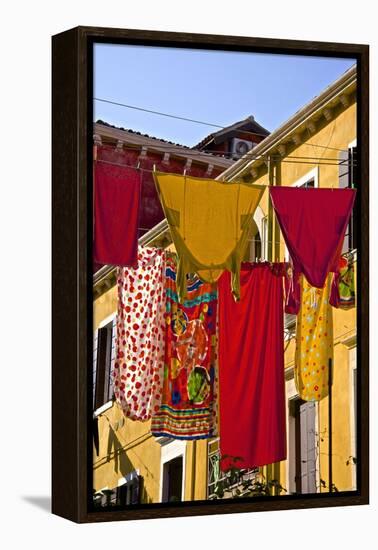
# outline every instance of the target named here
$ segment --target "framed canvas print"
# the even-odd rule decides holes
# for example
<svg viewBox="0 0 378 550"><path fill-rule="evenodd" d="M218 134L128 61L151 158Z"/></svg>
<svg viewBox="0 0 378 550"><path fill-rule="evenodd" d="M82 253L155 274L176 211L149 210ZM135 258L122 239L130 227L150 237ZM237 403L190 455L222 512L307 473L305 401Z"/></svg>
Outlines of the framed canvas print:
<svg viewBox="0 0 378 550"><path fill-rule="evenodd" d="M52 37L53 79L53 224L52 491L53 513L78 522L87 522L366 504L369 498L368 245L369 58L367 45L79 27Z"/></svg>

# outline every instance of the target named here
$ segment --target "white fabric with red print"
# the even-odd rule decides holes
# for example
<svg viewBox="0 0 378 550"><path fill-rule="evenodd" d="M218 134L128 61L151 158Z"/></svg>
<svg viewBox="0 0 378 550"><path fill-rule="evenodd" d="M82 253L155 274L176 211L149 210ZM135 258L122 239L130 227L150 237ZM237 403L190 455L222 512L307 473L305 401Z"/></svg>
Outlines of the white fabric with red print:
<svg viewBox="0 0 378 550"><path fill-rule="evenodd" d="M154 411L158 410L160 404L163 383L164 365L165 329L164 324L165 302L164 276L165 268L165 251L153 248L138 247L138 268L118 268L117 278L118 292L117 330L116 347L116 358L113 376L115 398L126 416L135 420L148 420Z"/></svg>

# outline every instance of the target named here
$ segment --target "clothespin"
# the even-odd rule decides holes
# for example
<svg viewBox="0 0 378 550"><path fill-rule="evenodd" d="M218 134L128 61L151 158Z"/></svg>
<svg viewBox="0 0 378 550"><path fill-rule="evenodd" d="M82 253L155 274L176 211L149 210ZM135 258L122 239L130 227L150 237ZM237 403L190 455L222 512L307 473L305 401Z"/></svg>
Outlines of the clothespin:
<svg viewBox="0 0 378 550"><path fill-rule="evenodd" d="M137 163L136 168L138 171L140 168L140 158Z"/></svg>
<svg viewBox="0 0 378 550"><path fill-rule="evenodd" d="M186 175L187 170L190 170L192 163L192 159L190 159L188 158L184 167L184 175Z"/></svg>
<svg viewBox="0 0 378 550"><path fill-rule="evenodd" d="M153 173L156 173L156 165L154 162L153 167Z"/></svg>

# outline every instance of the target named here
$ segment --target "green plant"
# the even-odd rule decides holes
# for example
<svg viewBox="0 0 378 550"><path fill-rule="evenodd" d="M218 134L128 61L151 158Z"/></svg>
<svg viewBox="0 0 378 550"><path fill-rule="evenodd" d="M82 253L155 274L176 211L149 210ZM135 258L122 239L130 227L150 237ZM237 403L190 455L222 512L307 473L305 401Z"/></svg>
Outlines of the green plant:
<svg viewBox="0 0 378 550"><path fill-rule="evenodd" d="M248 470L238 467L236 464L242 460L240 457L232 457L225 455L220 459L222 460L227 458L232 464L224 477L215 483L213 498L237 498L244 497L267 496L271 495L274 490L274 494L278 495L283 492L287 492L285 488L275 479L267 481L264 475L257 470Z"/></svg>

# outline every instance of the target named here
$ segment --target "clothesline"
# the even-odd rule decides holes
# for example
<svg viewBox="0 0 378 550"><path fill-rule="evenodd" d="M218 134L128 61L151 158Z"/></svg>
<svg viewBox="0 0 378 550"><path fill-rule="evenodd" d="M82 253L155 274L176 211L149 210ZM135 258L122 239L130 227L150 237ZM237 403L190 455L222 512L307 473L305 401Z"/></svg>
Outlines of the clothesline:
<svg viewBox="0 0 378 550"><path fill-rule="evenodd" d="M217 154L223 157L229 156L241 158L245 156L245 153L237 153L218 150L211 150L210 152L187 148L184 154L189 155L198 156L199 153L208 156L210 160L213 155ZM342 159L331 157L318 156L296 155L290 155L285 158L298 159L333 161L340 164L343 164L347 162L357 163L356 159ZM281 156L277 154L259 154L255 159L282 160ZM175 148L171 145L159 145L159 151L161 148L164 152L173 154L177 153L177 148ZM127 144L127 149L132 149L139 150L142 146L134 144Z"/></svg>
<svg viewBox="0 0 378 550"><path fill-rule="evenodd" d="M282 160L281 158L280 162L284 163L308 165L339 166L344 163L340 162L334 163L325 162L319 161L321 162L300 161L292 160L294 161L288 160ZM153 169L144 168L133 165L126 163L118 163L111 161L101 160L103 159L98 159L94 162L98 162L112 165L117 166L133 168L137 169L141 171L153 173Z"/></svg>
<svg viewBox="0 0 378 550"><path fill-rule="evenodd" d="M185 148L185 154L189 156L191 155L196 156L200 154L207 156L211 159L214 154L218 154L224 157L228 156L241 158L245 157L245 153L226 152L221 150L211 150L210 152L198 150L190 148ZM334 161L339 164L350 163L356 164L358 160L352 159L342 159L331 157L318 156L296 155L290 155L285 158L296 159L306 159L320 161L318 160ZM267 154L259 154L255 157L256 159L277 160L282 160L282 157L278 154ZM177 148L175 148L171 145L159 145L159 150L162 149L166 153L170 153L174 154L177 153ZM134 144L127 144L127 149L132 149L139 150L142 146ZM329 149L325 145L324 148ZM346 150L339 150L344 152ZM309 145L313 146L315 145L311 144Z"/></svg>
<svg viewBox="0 0 378 550"><path fill-rule="evenodd" d="M270 240L258 239L256 237L252 237L254 238L248 239L248 243L255 242L259 243L262 245L266 243L282 245L285 241L274 241ZM350 248L341 254L341 256L346 258L349 256L351 256L358 251L357 250L356 248ZM177 256L177 253L170 251L168 253L174 256ZM263 258L260 258L260 261L264 262L265 261L270 261ZM284 258L283 262L289 262L289 260L285 259ZM252 261L248 261L244 263L255 263Z"/></svg>
<svg viewBox="0 0 378 550"><path fill-rule="evenodd" d="M224 129L229 128L215 123L210 123L177 115L174 115L162 112L140 107L130 105L101 98L94 97L93 100L96 101L115 105L120 106L125 108L137 110L171 118L185 121L199 124L203 125L216 127L220 129ZM339 151L345 151L345 149L341 149L317 144L308 143L308 145L321 148ZM266 134L261 134L242 130L241 133L251 135L256 135L266 137Z"/></svg>
<svg viewBox="0 0 378 550"><path fill-rule="evenodd" d="M277 244L281 245L284 241L279 241L273 240L267 239L269 240L259 239L255 237L250 238L252 239L248 239L248 242L257 242L261 244L267 243L272 244ZM357 248L350 248L341 255L344 256L351 255L356 252L357 252ZM178 256L177 255L177 253L169 251L170 254Z"/></svg>

